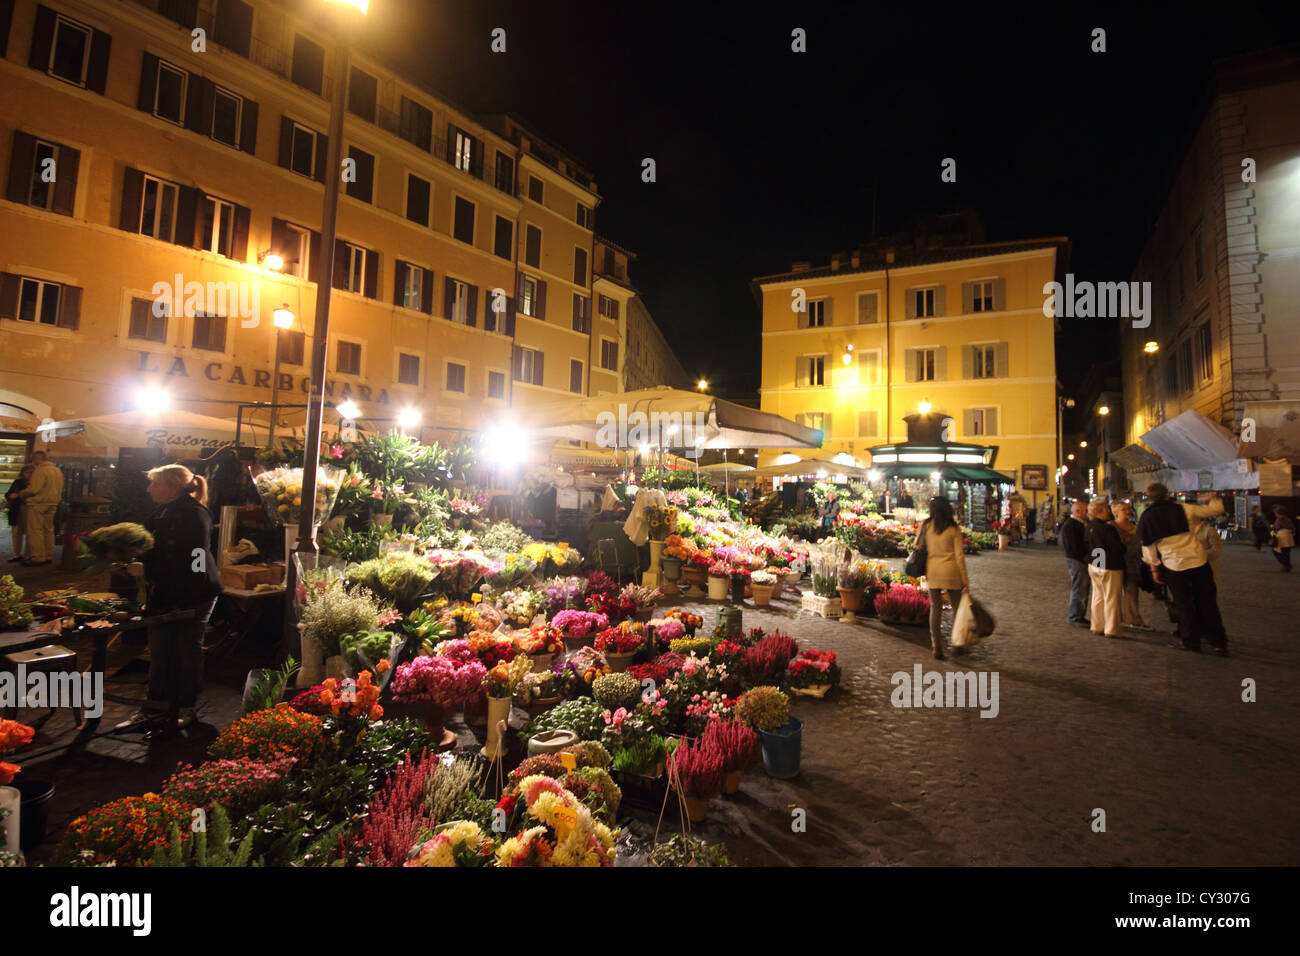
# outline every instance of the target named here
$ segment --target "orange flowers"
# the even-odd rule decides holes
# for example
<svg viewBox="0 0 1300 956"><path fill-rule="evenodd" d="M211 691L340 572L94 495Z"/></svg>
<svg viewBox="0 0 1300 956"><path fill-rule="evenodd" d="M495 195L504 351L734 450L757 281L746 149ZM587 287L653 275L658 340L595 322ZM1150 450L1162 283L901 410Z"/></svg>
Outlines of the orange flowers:
<svg viewBox="0 0 1300 956"><path fill-rule="evenodd" d="M0 785L7 785L13 781L15 776L21 771L21 766L14 764L0 761Z"/></svg>
<svg viewBox="0 0 1300 956"><path fill-rule="evenodd" d="M284 757L296 757L308 765L326 746L320 718L314 715L295 711L286 703L273 708L249 714L224 729L212 746L210 753L217 759L233 759L248 757L257 760L272 760Z"/></svg>
<svg viewBox="0 0 1300 956"><path fill-rule="evenodd" d="M372 720L379 720L383 714L383 708L376 703L380 695L380 689L372 684L371 671L363 670L355 681L348 679L341 684L333 678L325 679L319 698L321 703L329 707L334 715L344 715L354 717L367 717ZM388 660L382 660L378 669L387 670Z"/></svg>
<svg viewBox="0 0 1300 956"><path fill-rule="evenodd" d="M34 729L15 720L0 719L0 754L11 752L30 743L34 736Z"/></svg>

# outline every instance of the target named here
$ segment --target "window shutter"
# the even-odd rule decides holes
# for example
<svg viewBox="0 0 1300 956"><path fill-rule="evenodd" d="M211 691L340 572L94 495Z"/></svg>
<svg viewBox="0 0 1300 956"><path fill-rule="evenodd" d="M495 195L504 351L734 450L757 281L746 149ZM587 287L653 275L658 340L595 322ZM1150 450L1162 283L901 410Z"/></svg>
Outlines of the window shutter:
<svg viewBox="0 0 1300 956"><path fill-rule="evenodd" d="M973 359L974 351L972 346L966 345L961 347L962 361L962 379L970 379L973 377Z"/></svg>
<svg viewBox="0 0 1300 956"><path fill-rule="evenodd" d="M421 310L426 314L432 315L432 305L434 278L433 271L426 268L422 274L421 303Z"/></svg>
<svg viewBox="0 0 1300 956"><path fill-rule="evenodd" d="M908 289L905 295L905 319L916 319L917 290Z"/></svg>
<svg viewBox="0 0 1300 956"><path fill-rule="evenodd" d="M455 283L450 277L444 277L444 304L443 317L449 320L453 319L454 314L455 288Z"/></svg>
<svg viewBox="0 0 1300 956"><path fill-rule="evenodd" d="M516 331L516 300L508 297L506 302L505 325L501 332L507 336L514 338Z"/></svg>
<svg viewBox="0 0 1300 956"><path fill-rule="evenodd" d="M451 164L455 165L456 135L457 129L454 124L449 123L447 128L446 147L446 161Z"/></svg>
<svg viewBox="0 0 1300 956"><path fill-rule="evenodd" d="M828 327L833 325L833 309L834 299L828 298L823 301L823 308L824 326Z"/></svg>
<svg viewBox="0 0 1300 956"><path fill-rule="evenodd" d="M330 153L328 136L321 133L316 134L315 179L320 182L325 182L326 166ZM333 174L339 175L340 171L336 169Z"/></svg>
<svg viewBox="0 0 1300 956"><path fill-rule="evenodd" d="M466 325L470 327L477 327L478 287L471 284L467 286L467 298Z"/></svg>
<svg viewBox="0 0 1300 956"><path fill-rule="evenodd" d="M407 262L396 258L395 263L395 267L393 291L393 305L398 306L403 305L405 300L405 293Z"/></svg>
<svg viewBox="0 0 1300 956"><path fill-rule="evenodd" d="M19 130L14 130L9 176L6 197L9 201L25 205L29 203L31 185L34 171L36 138Z"/></svg>
<svg viewBox="0 0 1300 956"><path fill-rule="evenodd" d="M249 154L255 154L259 108L257 102L246 98L243 100L240 136L240 150Z"/></svg>
<svg viewBox="0 0 1300 956"><path fill-rule="evenodd" d="M60 309L58 323L59 327L75 330L79 327L79 321L82 289L74 286L63 285L60 300Z"/></svg>
<svg viewBox="0 0 1300 956"><path fill-rule="evenodd" d="M908 383L917 381L917 349L906 349L904 353L905 379Z"/></svg>
<svg viewBox="0 0 1300 956"><path fill-rule="evenodd" d="M177 210L173 243L179 245L194 248L200 245L197 240L197 230L201 221L197 215L197 208L200 195L197 189L182 186L178 188Z"/></svg>
<svg viewBox="0 0 1300 956"><path fill-rule="evenodd" d="M612 300L612 318L616 323L619 319L620 313L620 303L616 300Z"/></svg>
<svg viewBox="0 0 1300 956"><path fill-rule="evenodd" d="M993 309L996 311L1001 311L1005 309L1005 279L999 278L994 280L993 285Z"/></svg>
<svg viewBox="0 0 1300 956"><path fill-rule="evenodd" d="M995 347L995 368L997 377L1004 378L1009 376L1009 350L1008 343L1004 342L999 342Z"/></svg>
<svg viewBox="0 0 1300 956"><path fill-rule="evenodd" d="M998 418L998 410L995 408L987 408L985 411L985 422L986 434L995 435L999 435Z"/></svg>
<svg viewBox="0 0 1300 956"><path fill-rule="evenodd" d="M537 318L544 321L545 320L546 294L547 283L540 279L536 281L537 291Z"/></svg>
<svg viewBox="0 0 1300 956"><path fill-rule="evenodd" d="M280 140L278 164L281 168L290 169L291 165L293 129L293 122L287 115L282 117L280 131Z"/></svg>
<svg viewBox="0 0 1300 956"><path fill-rule="evenodd" d="M583 390L582 385L582 361L575 359L571 359L570 364L570 382L569 387L571 392L580 394Z"/></svg>
<svg viewBox="0 0 1300 956"><path fill-rule="evenodd" d="M44 73L48 71L56 17L54 11L43 5L38 5L37 9L29 58L29 67Z"/></svg>
<svg viewBox="0 0 1300 956"><path fill-rule="evenodd" d="M17 313L21 281L18 275L7 273L0 273L0 317L12 318L16 317Z"/></svg>
<svg viewBox="0 0 1300 956"><path fill-rule="evenodd" d="M87 89L102 95L105 91L111 46L111 35L99 30L94 30L92 38L87 68L86 85Z"/></svg>
<svg viewBox="0 0 1300 956"><path fill-rule="evenodd" d="M347 261L349 251L345 243L340 239L336 239L334 245L334 257L331 281L334 289L347 289L346 275L350 264Z"/></svg>
<svg viewBox="0 0 1300 956"><path fill-rule="evenodd" d="M286 267L290 258L288 248L286 221L273 217L271 221L271 230L270 249L272 253L280 255L286 260Z"/></svg>
<svg viewBox="0 0 1300 956"><path fill-rule="evenodd" d="M946 360L947 347L939 347L935 349L935 381L943 381L947 379Z"/></svg>
<svg viewBox="0 0 1300 956"><path fill-rule="evenodd" d="M54 212L73 217L79 167L79 151L70 147L60 146L58 152L57 180L55 184L52 207Z"/></svg>
<svg viewBox="0 0 1300 956"><path fill-rule="evenodd" d="M184 122L185 128L204 135L210 134L212 126L212 110L215 91L212 83L203 77L190 73L188 79L188 86Z"/></svg>
<svg viewBox="0 0 1300 956"><path fill-rule="evenodd" d="M970 437L974 435L974 409L963 409L963 436Z"/></svg>
<svg viewBox="0 0 1300 956"><path fill-rule="evenodd" d="M941 285L934 289L934 316L937 317L946 315L946 287Z"/></svg>
<svg viewBox="0 0 1300 956"><path fill-rule="evenodd" d="M822 431L824 440L829 438L832 434L832 412L826 412L822 414Z"/></svg>
<svg viewBox="0 0 1300 956"><path fill-rule="evenodd" d="M137 105L139 110L152 114L155 105L158 65L159 61L158 57L146 51L142 58L142 68Z"/></svg>
<svg viewBox="0 0 1300 956"><path fill-rule="evenodd" d="M512 380L517 381L522 380L523 355L522 348L517 345L512 345Z"/></svg>
<svg viewBox="0 0 1300 956"><path fill-rule="evenodd" d="M309 250L308 280L318 285L321 281L322 236L319 232L313 230L310 235Z"/></svg>
<svg viewBox="0 0 1300 956"><path fill-rule="evenodd" d="M532 384L540 386L544 384L544 353L540 350L535 350L533 354L533 379Z"/></svg>
<svg viewBox="0 0 1300 956"><path fill-rule="evenodd" d="M377 251L367 249L365 256L364 295L369 298L378 299L378 276L380 255Z"/></svg>
<svg viewBox="0 0 1300 956"><path fill-rule="evenodd" d="M249 230L251 213L248 207L234 205L231 251L231 258L238 262L245 262L247 258Z"/></svg>
<svg viewBox="0 0 1300 956"><path fill-rule="evenodd" d="M573 298L572 319L573 329L581 331L582 326L582 318L581 295L577 293L573 293Z"/></svg>
<svg viewBox="0 0 1300 956"><path fill-rule="evenodd" d="M143 175L140 171L128 166L124 172L122 202L119 225L122 230L134 233L139 233L143 190Z"/></svg>
<svg viewBox="0 0 1300 956"><path fill-rule="evenodd" d="M970 314L974 312L974 283L970 282L966 282L961 284L962 302L962 314Z"/></svg>
<svg viewBox="0 0 1300 956"><path fill-rule="evenodd" d="M875 324L878 320L877 310L878 300L878 296L873 293L859 296L858 301L858 306L859 312L858 319L860 324Z"/></svg>

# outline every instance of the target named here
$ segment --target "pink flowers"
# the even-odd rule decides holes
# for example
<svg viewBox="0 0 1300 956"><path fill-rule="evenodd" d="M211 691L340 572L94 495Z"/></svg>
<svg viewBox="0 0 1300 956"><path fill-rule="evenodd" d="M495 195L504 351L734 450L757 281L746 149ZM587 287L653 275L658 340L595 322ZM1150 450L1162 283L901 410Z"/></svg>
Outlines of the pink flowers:
<svg viewBox="0 0 1300 956"><path fill-rule="evenodd" d="M552 626L560 631L567 637L584 638L594 630L599 631L609 628L609 620L605 614L574 610L564 610L555 615L551 622Z"/></svg>
<svg viewBox="0 0 1300 956"><path fill-rule="evenodd" d="M623 723L630 714L623 706L612 713L608 710L604 710L602 716L606 724L612 726L616 731L621 729Z"/></svg>
<svg viewBox="0 0 1300 956"><path fill-rule="evenodd" d="M458 706L471 694L478 690L486 676L486 667L476 659L464 661L442 656L420 656L410 662L399 666L393 678L394 699L400 702L421 701L432 701L446 708Z"/></svg>
<svg viewBox="0 0 1300 956"><path fill-rule="evenodd" d="M685 632L685 628L680 620L670 618L655 626L655 635L657 640L664 643L669 643L673 640L681 638Z"/></svg>

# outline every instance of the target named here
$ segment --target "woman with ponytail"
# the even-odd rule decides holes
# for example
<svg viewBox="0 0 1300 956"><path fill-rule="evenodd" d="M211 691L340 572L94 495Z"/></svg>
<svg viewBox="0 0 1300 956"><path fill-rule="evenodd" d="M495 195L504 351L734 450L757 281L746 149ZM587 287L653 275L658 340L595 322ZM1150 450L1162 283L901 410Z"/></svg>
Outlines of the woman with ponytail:
<svg viewBox="0 0 1300 956"><path fill-rule="evenodd" d="M217 563L211 551L212 517L206 507L207 485L204 478L175 463L150 470L147 492L159 508L146 524L156 543L134 570L145 578L148 590L147 612L150 617L181 611L194 611L194 616L148 626L150 661L147 696L142 709L118 727L123 728L165 717L183 729L194 722L196 701L202 688L204 632L221 587Z"/></svg>

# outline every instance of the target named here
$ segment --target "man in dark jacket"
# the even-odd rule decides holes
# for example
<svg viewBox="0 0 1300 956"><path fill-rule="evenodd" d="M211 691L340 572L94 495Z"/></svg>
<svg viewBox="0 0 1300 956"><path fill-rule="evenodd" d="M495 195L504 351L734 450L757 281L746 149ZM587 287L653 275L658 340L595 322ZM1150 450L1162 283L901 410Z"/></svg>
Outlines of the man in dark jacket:
<svg viewBox="0 0 1300 956"><path fill-rule="evenodd" d="M1217 603L1217 589L1206 553L1189 526L1191 517L1212 518L1223 513L1223 503L1216 493L1207 505L1184 504L1170 499L1167 486L1157 483L1148 487L1147 494L1152 503L1142 514L1137 529L1145 560L1152 568L1155 582L1167 584L1175 608L1180 642L1170 645L1191 651L1200 651L1203 634L1219 654L1227 656L1227 637Z"/></svg>
<svg viewBox="0 0 1300 956"><path fill-rule="evenodd" d="M1085 523L1088 503L1077 499L1072 505L1071 512L1062 523L1060 533L1070 581L1070 592L1067 616L1069 622L1078 626L1088 626L1087 611L1090 598L1090 583L1087 570L1088 558Z"/></svg>

